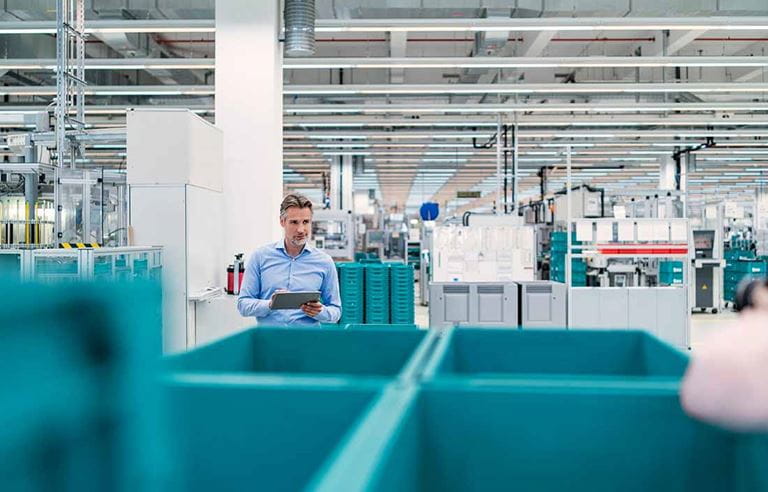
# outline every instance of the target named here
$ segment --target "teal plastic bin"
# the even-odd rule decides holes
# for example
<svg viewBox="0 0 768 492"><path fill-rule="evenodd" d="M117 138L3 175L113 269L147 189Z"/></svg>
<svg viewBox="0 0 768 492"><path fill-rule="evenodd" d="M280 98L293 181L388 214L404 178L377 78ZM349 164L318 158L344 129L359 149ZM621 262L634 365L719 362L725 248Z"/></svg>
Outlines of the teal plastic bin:
<svg viewBox="0 0 768 492"><path fill-rule="evenodd" d="M355 438L331 470L316 478L317 490L426 491L607 492L740 492L765 491L768 487L768 444L765 436L733 434L692 420L682 412L676 387L651 389L646 391L550 388L488 388L436 385L414 392L371 412L370 417L361 427L357 437L374 434L374 429L387 436L380 442Z"/></svg>
<svg viewBox="0 0 768 492"><path fill-rule="evenodd" d="M346 329L355 330L381 330L404 329L418 329L418 326L414 324L350 324L346 325Z"/></svg>
<svg viewBox="0 0 768 492"><path fill-rule="evenodd" d="M0 329L0 411L3 421L0 431L0 488L4 492L29 491L146 491L175 490L166 486L170 476L165 423L157 374L162 346L161 290L159 284L137 283L131 285L74 283L66 287L3 282L0 286L0 309L4 313Z"/></svg>
<svg viewBox="0 0 768 492"><path fill-rule="evenodd" d="M178 375L167 383L169 408L174 417L170 426L174 459L177 464L175 489L189 491L241 491L245 490L282 491L302 490L310 478L344 440L380 393L381 386L343 383L322 385L286 384L263 385L231 382L225 377L210 377L208 381Z"/></svg>
<svg viewBox="0 0 768 492"><path fill-rule="evenodd" d="M688 363L687 356L649 334L641 331L591 331L587 330L569 331L564 330L544 331L463 328L449 330L437 346L425 374L429 378L439 378L576 379L620 379L624 380L679 379L683 375Z"/></svg>
<svg viewBox="0 0 768 492"><path fill-rule="evenodd" d="M387 328L360 330L296 328L254 328L188 352L171 356L166 361L170 370L185 372L232 373L247 373L268 376L335 376L392 378L410 371L418 358L423 356L425 339L435 335L422 330Z"/></svg>

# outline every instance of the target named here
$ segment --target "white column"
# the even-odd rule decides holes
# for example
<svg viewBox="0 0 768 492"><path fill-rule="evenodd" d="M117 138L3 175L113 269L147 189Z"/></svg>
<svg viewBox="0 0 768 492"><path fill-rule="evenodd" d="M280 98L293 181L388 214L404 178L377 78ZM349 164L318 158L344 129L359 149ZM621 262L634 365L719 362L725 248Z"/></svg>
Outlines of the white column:
<svg viewBox="0 0 768 492"><path fill-rule="evenodd" d="M675 190L676 188L675 178L676 170L676 164L674 159L671 156L666 155L659 157L659 190Z"/></svg>
<svg viewBox="0 0 768 492"><path fill-rule="evenodd" d="M341 166L341 208L345 210L352 210L354 206L353 199L353 179L354 175L353 162L353 156L349 155L342 157Z"/></svg>
<svg viewBox="0 0 768 492"><path fill-rule="evenodd" d="M224 133L224 208L223 219L225 226L223 255L227 262L239 251L248 254L261 245L280 238L279 207L283 192L282 169L282 47L279 41L280 13L278 0L227 0L216 2L216 53L215 96L216 124Z"/></svg>
<svg viewBox="0 0 768 492"><path fill-rule="evenodd" d="M330 170L330 189L331 209L336 210L353 210L353 155L341 155L336 158L332 164Z"/></svg>
<svg viewBox="0 0 768 492"><path fill-rule="evenodd" d="M341 210L341 177L342 163L344 156L337 156L332 159L330 170L330 191L329 195L330 199L330 208L333 210Z"/></svg>

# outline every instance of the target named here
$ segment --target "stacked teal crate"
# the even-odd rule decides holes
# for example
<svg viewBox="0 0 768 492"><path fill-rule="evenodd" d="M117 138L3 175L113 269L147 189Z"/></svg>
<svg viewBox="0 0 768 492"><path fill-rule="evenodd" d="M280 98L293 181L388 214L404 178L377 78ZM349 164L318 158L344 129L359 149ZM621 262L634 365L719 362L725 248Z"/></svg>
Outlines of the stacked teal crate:
<svg viewBox="0 0 768 492"><path fill-rule="evenodd" d="M392 324L413 324L415 307L414 298L414 266L411 264L390 264L390 285L391 297L390 316Z"/></svg>
<svg viewBox="0 0 768 492"><path fill-rule="evenodd" d="M553 281L565 283L565 259L567 251L567 233L564 231L552 231L550 237L550 277ZM571 259L572 271L572 286L586 286L586 262L582 259ZM582 250L578 248L572 248L572 254L578 254ZM572 233L572 244L576 245L580 244L575 240L575 234Z"/></svg>
<svg viewBox="0 0 768 492"><path fill-rule="evenodd" d="M751 260L743 259L736 261L726 274L725 285L725 290L728 290L724 294L725 300L729 302L734 302L735 298L735 294L739 284L746 278L756 278L765 277L768 272L768 262L760 260Z"/></svg>
<svg viewBox="0 0 768 492"><path fill-rule="evenodd" d="M733 303L735 300L736 292L739 284L745 276L752 275L758 276L761 275L761 266L766 262L754 261L755 257L754 252L746 249L735 248L725 250L724 255L726 262L723 281L723 298L725 302ZM757 263L758 265L749 266L750 263ZM755 272L749 271L754 268Z"/></svg>
<svg viewBox="0 0 768 492"><path fill-rule="evenodd" d="M342 305L342 313L339 324L358 323L362 323L364 319L364 276L365 268L359 263L341 263L337 265L339 277L340 294Z"/></svg>
<svg viewBox="0 0 768 492"><path fill-rule="evenodd" d="M659 284L664 286L679 285L683 283L683 267L684 263L681 261L660 261L659 266Z"/></svg>
<svg viewBox="0 0 768 492"><path fill-rule="evenodd" d="M390 268L388 264L374 263L369 263L365 265L365 290L364 294L365 302L365 323L390 324Z"/></svg>

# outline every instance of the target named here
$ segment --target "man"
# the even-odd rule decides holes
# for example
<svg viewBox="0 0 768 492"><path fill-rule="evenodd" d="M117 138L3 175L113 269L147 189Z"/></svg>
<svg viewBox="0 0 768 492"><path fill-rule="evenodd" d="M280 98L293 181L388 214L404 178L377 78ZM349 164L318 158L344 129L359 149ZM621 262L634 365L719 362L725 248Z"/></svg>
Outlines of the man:
<svg viewBox="0 0 768 492"><path fill-rule="evenodd" d="M307 244L311 234L312 202L304 196L299 194L290 194L283 199L280 210L280 223L284 230L284 239L262 247L249 258L238 300L238 310L242 316L254 316L262 326L317 326L320 322L335 323L340 319L341 307L337 273L333 261L329 255ZM301 309L281 310L271 310L274 293L283 291L321 291L321 302L311 302L303 305Z"/></svg>

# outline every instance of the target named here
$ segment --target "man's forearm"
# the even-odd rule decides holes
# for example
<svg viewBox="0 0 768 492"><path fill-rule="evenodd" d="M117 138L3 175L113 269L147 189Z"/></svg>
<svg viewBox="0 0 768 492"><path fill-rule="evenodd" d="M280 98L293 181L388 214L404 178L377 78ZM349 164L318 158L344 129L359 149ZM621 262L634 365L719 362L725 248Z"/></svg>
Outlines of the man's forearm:
<svg viewBox="0 0 768 492"><path fill-rule="evenodd" d="M248 297L242 297L238 299L237 307L242 317L264 317L268 315L270 311L270 306L269 308L270 301Z"/></svg>
<svg viewBox="0 0 768 492"><path fill-rule="evenodd" d="M326 323L335 323L339 321L340 317L340 307L332 305L327 305L329 306L324 306L322 310L316 317L317 320Z"/></svg>

